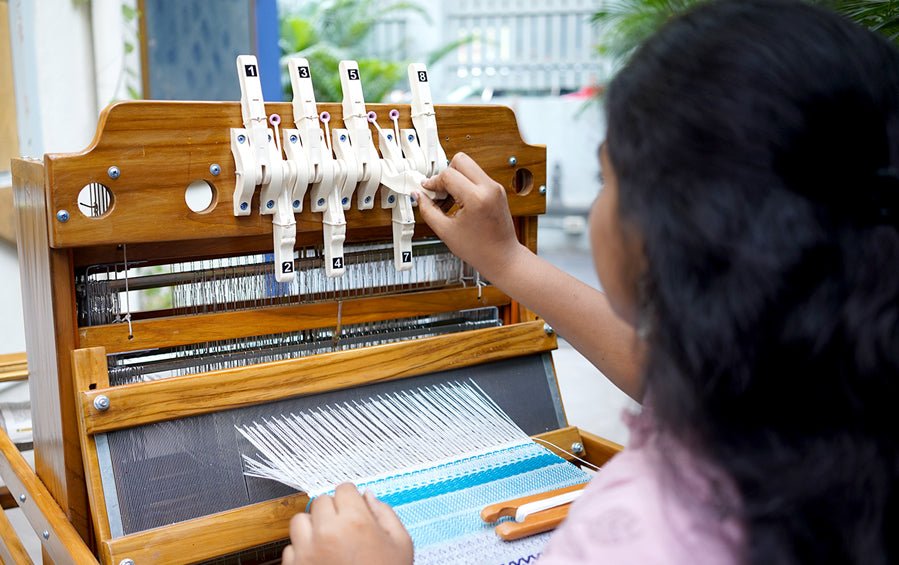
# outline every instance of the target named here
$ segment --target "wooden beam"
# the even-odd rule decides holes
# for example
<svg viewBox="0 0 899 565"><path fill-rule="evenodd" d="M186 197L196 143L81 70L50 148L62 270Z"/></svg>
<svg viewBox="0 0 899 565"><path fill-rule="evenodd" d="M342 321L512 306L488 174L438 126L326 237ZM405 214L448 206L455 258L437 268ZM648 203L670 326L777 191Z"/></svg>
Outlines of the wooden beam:
<svg viewBox="0 0 899 565"><path fill-rule="evenodd" d="M21 509L43 544L43 548L56 563L69 563L86 564L97 563L96 559L85 544L62 509L22 456L5 431L0 430L0 475L15 497L25 494L25 501L19 504Z"/></svg>
<svg viewBox="0 0 899 565"><path fill-rule="evenodd" d="M27 565L33 563L23 544L4 511L0 511L0 558L4 564L19 565Z"/></svg>
<svg viewBox="0 0 899 565"><path fill-rule="evenodd" d="M245 367L187 376L78 392L85 433L94 434L190 416L397 379L548 351L556 347L556 338L544 333L542 321L401 342L256 365L249 372ZM99 367L94 377L76 376L79 381L94 382L107 378L105 363L78 361L81 356L101 357L105 351L101 348L75 350L75 368L90 366ZM95 408L93 402L101 394L109 399L109 408L104 411Z"/></svg>
<svg viewBox="0 0 899 565"><path fill-rule="evenodd" d="M27 357L25 352L20 353L4 354L0 355L0 382L27 380L28 376Z"/></svg>
<svg viewBox="0 0 899 565"><path fill-rule="evenodd" d="M320 328L336 327L339 319L341 325L355 324L440 313L489 306L501 306L509 303L509 297L494 287L487 287L480 290L473 288L460 288L295 305L262 308L237 311L141 320L132 322L133 339L129 338L127 327L121 323L79 328L79 340L81 348L104 347L108 353L167 347Z"/></svg>

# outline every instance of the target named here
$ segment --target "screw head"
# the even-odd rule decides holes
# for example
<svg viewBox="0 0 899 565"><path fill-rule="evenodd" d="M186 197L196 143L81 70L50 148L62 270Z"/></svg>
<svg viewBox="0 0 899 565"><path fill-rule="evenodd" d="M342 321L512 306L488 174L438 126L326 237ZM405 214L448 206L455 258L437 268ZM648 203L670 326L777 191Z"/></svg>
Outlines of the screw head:
<svg viewBox="0 0 899 565"><path fill-rule="evenodd" d="M267 209L272 209L274 206L274 202L273 200L269 200L266 204Z"/></svg>
<svg viewBox="0 0 899 565"><path fill-rule="evenodd" d="M544 195L546 194L547 190L547 189L546 185L540 185L539 189L538 190L539 194Z"/></svg>
<svg viewBox="0 0 899 565"><path fill-rule="evenodd" d="M551 335L554 333L554 329L547 323L544 323L544 324L543 328L546 335Z"/></svg>
<svg viewBox="0 0 899 565"><path fill-rule="evenodd" d="M240 135L238 135L237 140L239 144L241 144L245 143L246 140L246 136L242 134Z"/></svg>
<svg viewBox="0 0 899 565"><path fill-rule="evenodd" d="M135 561L129 558L127 558L122 560L119 563L119 565L135 565Z"/></svg>
<svg viewBox="0 0 899 565"><path fill-rule="evenodd" d="M323 206L325 203L325 199L323 198L319 198L317 201L317 205L319 206Z"/></svg>
<svg viewBox="0 0 899 565"><path fill-rule="evenodd" d="M345 134L341 134L339 139L340 139L341 142L345 142L347 140L347 136Z"/></svg>
<svg viewBox="0 0 899 565"><path fill-rule="evenodd" d="M347 205L349 201L348 197L343 197L341 201L342 205Z"/></svg>
<svg viewBox="0 0 899 565"><path fill-rule="evenodd" d="M295 208L299 208L300 206L300 201L298 200L294 200L293 203L293 207Z"/></svg>
<svg viewBox="0 0 899 565"><path fill-rule="evenodd" d="M93 406L99 411L105 411L109 409L110 405L110 399L105 395L99 395L93 399Z"/></svg>
<svg viewBox="0 0 899 565"><path fill-rule="evenodd" d="M41 535L42 535L43 539L48 540L50 536L50 534L48 530L44 530Z"/></svg>
<svg viewBox="0 0 899 565"><path fill-rule="evenodd" d="M386 138L390 141L394 140L393 139L393 135L391 134L387 134Z"/></svg>
<svg viewBox="0 0 899 565"><path fill-rule="evenodd" d="M215 164L210 165L210 169L209 167L210 173L214 176L218 176L221 172L221 168L219 164L213 163Z"/></svg>
<svg viewBox="0 0 899 565"><path fill-rule="evenodd" d="M582 443L580 442L574 442L571 446L571 452L575 454L578 454L583 452L584 451L584 447Z"/></svg>
<svg viewBox="0 0 899 565"><path fill-rule="evenodd" d="M248 209L248 205L249 206L247 202L242 202L240 205L240 209L244 211Z"/></svg>
<svg viewBox="0 0 899 565"><path fill-rule="evenodd" d="M297 143L298 139L298 136L294 134L293 134L289 136L289 141L292 143Z"/></svg>
<svg viewBox="0 0 899 565"><path fill-rule="evenodd" d="M63 209L64 210L59 210L56 215L57 220L62 223L64 223L68 221L70 216L68 211Z"/></svg>
<svg viewBox="0 0 899 565"><path fill-rule="evenodd" d="M407 138L410 142L415 140L415 136L413 134L409 134Z"/></svg>
<svg viewBox="0 0 899 565"><path fill-rule="evenodd" d="M391 204L395 202L395 196L391 195L388 198L388 203L392 203Z"/></svg>
<svg viewBox="0 0 899 565"><path fill-rule="evenodd" d="M269 133L267 137L269 142L273 141L272 140L272 136Z"/></svg>
<svg viewBox="0 0 899 565"><path fill-rule="evenodd" d="M20 494L18 498L20 502L21 503L22 503L26 502L27 498L25 494L23 493L24 494Z"/></svg>
<svg viewBox="0 0 899 565"><path fill-rule="evenodd" d="M513 156L510 156L508 160L509 165L514 167L515 166L517 165L517 157Z"/></svg>
<svg viewBox="0 0 899 565"><path fill-rule="evenodd" d="M371 196L366 196L364 200L365 203L367 204L371 202L372 198Z"/></svg>
<svg viewBox="0 0 899 565"><path fill-rule="evenodd" d="M112 179L117 179L120 177L121 173L118 167L116 166L110 166L107 171L108 176Z"/></svg>

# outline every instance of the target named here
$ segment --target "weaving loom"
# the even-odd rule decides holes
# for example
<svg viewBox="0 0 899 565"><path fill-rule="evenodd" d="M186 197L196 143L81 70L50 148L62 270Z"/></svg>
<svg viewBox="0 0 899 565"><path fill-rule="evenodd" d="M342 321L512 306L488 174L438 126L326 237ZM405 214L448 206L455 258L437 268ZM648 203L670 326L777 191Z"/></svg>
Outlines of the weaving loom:
<svg viewBox="0 0 899 565"><path fill-rule="evenodd" d="M616 445L567 425L549 352L557 345L553 330L450 253L419 218L408 195L414 184L446 167L445 156L464 150L505 187L520 242L536 251L537 216L545 211L545 147L524 144L511 109L495 106L431 106L426 68L411 66L412 105L364 104L358 66L341 62L344 103L315 103L307 62L289 60L294 103L264 103L253 57L240 57L237 64L243 102L123 102L103 111L94 141L84 153L14 161L13 172L34 427L36 478L2 436L0 472L43 542L44 556L58 563L277 563L290 517L343 479L368 487L394 507L414 538L418 563L528 562L545 544L546 534L510 543L502 542L477 514L487 504L587 482L589 475L571 463L574 455L599 467L618 450ZM189 207L188 186L211 191L206 207Z"/></svg>

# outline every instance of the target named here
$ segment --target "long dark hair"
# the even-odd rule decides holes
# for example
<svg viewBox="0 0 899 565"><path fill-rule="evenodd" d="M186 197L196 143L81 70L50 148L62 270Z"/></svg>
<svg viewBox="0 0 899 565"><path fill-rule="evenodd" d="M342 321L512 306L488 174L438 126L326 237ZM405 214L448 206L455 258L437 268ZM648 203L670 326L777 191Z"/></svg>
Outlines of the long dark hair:
<svg viewBox="0 0 899 565"><path fill-rule="evenodd" d="M828 563L899 564L899 148L899 55L886 41L830 12L797 1L739 0L706 4L671 22L634 54L607 92L609 156L618 180L621 217L641 232L649 265L642 287L649 326L646 381L659 431L708 457L730 475L739 493L739 515L748 533L745 561L760 565Z"/></svg>

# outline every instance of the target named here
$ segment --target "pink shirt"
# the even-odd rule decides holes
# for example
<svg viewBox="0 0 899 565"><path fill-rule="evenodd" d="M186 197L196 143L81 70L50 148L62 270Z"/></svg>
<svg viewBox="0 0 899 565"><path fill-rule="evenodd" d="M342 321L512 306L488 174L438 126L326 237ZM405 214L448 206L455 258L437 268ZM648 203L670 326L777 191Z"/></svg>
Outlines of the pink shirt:
<svg viewBox="0 0 899 565"><path fill-rule="evenodd" d="M631 439L627 448L606 464L572 507L568 517L553 535L540 561L540 565L559 565L593 562L609 565L627 564L644 565L738 565L743 544L743 531L737 519L716 509L714 489L724 489L733 494L733 487L720 470L699 462L681 446L660 446L659 438L653 429L648 407L640 416L626 414L625 419L631 429ZM679 474L674 478L670 472L673 463Z"/></svg>

